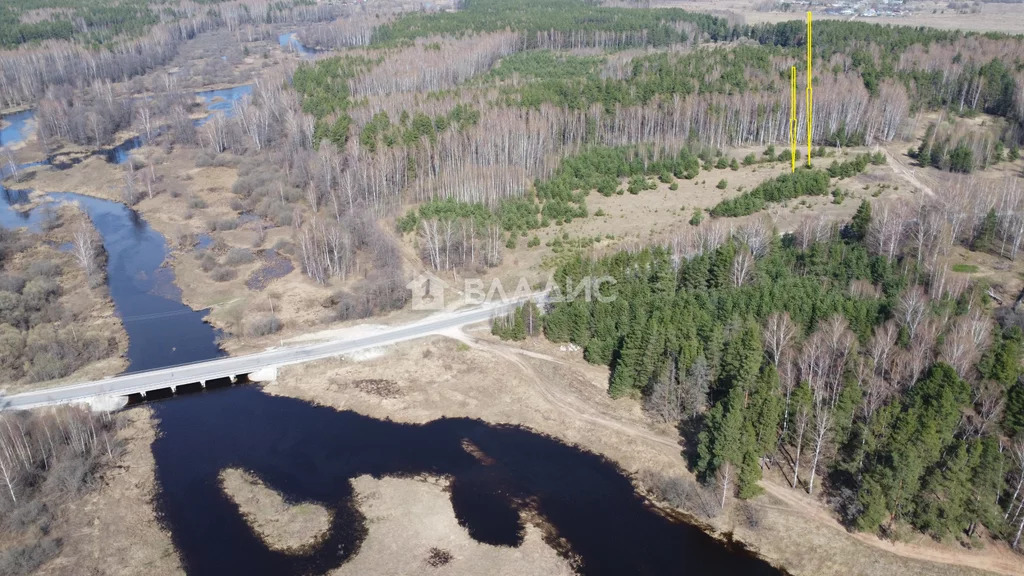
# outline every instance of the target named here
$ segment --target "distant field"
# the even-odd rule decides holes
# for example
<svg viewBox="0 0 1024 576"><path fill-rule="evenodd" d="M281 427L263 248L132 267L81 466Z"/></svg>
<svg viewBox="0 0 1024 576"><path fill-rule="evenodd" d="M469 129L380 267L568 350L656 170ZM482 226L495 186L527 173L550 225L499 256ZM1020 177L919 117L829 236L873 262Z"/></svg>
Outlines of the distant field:
<svg viewBox="0 0 1024 576"><path fill-rule="evenodd" d="M944 2L907 2L907 6L915 12L909 17L879 17L865 18L857 16L854 20L884 24L915 26L924 26L943 29L959 29L967 31L994 32L1013 34L1024 34L1024 3L982 3L980 12L975 14L958 14ZM750 24L766 22L771 23L803 18L804 7L796 5L788 12L761 12L754 7L765 2L758 0L655 0L651 6L666 7L677 7L689 10L709 12L721 12L730 11L740 15ZM823 6L811 7L816 19L851 19L847 17L841 18L825 15Z"/></svg>

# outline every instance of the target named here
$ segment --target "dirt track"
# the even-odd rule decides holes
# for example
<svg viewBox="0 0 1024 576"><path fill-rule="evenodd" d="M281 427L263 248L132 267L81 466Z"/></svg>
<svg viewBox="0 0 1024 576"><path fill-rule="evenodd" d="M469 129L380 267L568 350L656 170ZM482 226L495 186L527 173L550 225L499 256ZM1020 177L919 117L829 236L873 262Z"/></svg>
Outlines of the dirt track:
<svg viewBox="0 0 1024 576"><path fill-rule="evenodd" d="M884 153L887 159L888 165L892 167L893 171L900 177L913 187L922 191L929 196L935 195L932 189L917 178L914 170L907 167L902 162L897 156L892 154L889 150L879 147L878 149Z"/></svg>
<svg viewBox="0 0 1024 576"><path fill-rule="evenodd" d="M400 421L425 422L441 417L475 417L489 422L520 424L607 456L632 474L647 469L687 476L677 433L672 427L658 427L645 418L634 400L612 400L606 395L607 369L583 363L578 352L567 352L544 340L528 341L523 346L506 344L475 332L471 334L448 334L459 342L441 338L398 345L379 357L359 362L332 361L285 370L267 392L303 398L339 408ZM849 535L822 503L773 479L762 481L767 493L753 502L763 513L761 529L747 529L732 509L711 521L717 531L729 532L793 574L834 575L858 574L961 575L982 573L1023 574L1018 557L1001 544L989 542L978 551L925 541L892 544L867 534ZM396 383L400 394L382 397L360 390L356 383L365 378L385 378Z"/></svg>
<svg viewBox="0 0 1024 576"><path fill-rule="evenodd" d="M858 533L850 534L822 504L800 491L769 481L763 481L762 485L768 494L782 501L790 509L836 532L838 536L852 537L865 544L907 558L961 566L1010 575L1024 574L1024 562L1021 557L1005 548L979 554L975 552L944 546L937 546L934 542L918 539L925 545L901 542L885 541L872 534ZM561 360L544 354L526 351L499 343L467 340L470 345L489 351L509 360L518 366L530 376L529 380L548 401L565 411L589 422L616 430L661 446L666 446L678 450L678 441L631 423L616 420L603 414L598 410L540 377L530 365L516 356L522 355L550 362L565 364ZM931 194L931 190L922 185L922 189Z"/></svg>

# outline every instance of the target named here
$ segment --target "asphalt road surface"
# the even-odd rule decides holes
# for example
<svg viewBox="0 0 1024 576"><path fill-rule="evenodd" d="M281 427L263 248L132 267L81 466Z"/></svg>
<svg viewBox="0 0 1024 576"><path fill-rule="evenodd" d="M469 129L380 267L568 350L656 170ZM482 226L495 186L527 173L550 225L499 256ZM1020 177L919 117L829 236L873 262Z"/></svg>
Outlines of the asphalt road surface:
<svg viewBox="0 0 1024 576"><path fill-rule="evenodd" d="M359 338L325 342L299 346L269 349L263 352L234 357L227 357L107 378L100 380L27 392L0 398L0 409L26 409L82 401L99 396L120 396L251 373L261 369L311 361L423 337L451 328L488 320L494 315L507 312L518 303L514 302L505 304L487 304L463 311L442 313L413 323L386 329L379 333Z"/></svg>

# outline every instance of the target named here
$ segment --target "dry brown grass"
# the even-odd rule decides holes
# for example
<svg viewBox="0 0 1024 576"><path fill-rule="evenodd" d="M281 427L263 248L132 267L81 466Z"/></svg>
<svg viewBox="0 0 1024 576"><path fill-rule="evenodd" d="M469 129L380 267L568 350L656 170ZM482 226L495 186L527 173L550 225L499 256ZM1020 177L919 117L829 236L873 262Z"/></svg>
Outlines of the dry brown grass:
<svg viewBox="0 0 1024 576"><path fill-rule="evenodd" d="M91 288L85 273L79 266L72 255L56 248L72 241L73 234L78 226L88 224L87 216L77 206L65 205L55 209L59 226L42 234L39 241L32 242L26 249L12 255L3 268L7 273L24 274L34 262L49 261L57 263L62 271L58 283L62 290L57 302L63 311L63 316L74 321L74 328L83 334L92 332L107 338L114 338L117 343L116 350L110 356L82 366L67 376L54 380L32 382L25 379L0 384L0 388L11 394L71 382L77 382L100 378L121 372L127 365L124 355L128 346L128 338L106 287Z"/></svg>
<svg viewBox="0 0 1024 576"><path fill-rule="evenodd" d="M331 513L323 507L309 502L297 503L286 502L280 494L266 486L261 480L245 470L231 469L221 470L220 477L222 489L238 507L241 514L269 548L289 553L297 553L308 547L313 546L326 535L331 523Z"/></svg>
<svg viewBox="0 0 1024 576"><path fill-rule="evenodd" d="M63 539L63 548L60 556L46 565L37 573L41 576L65 576L69 574L103 574L107 576L133 576L139 574L167 576L185 574L169 535L160 527L152 502L156 492L154 459L150 448L156 433L151 410L145 406L126 411L123 416L128 422L118 435L124 440L125 452L117 464L104 473L102 487L73 504L54 529Z"/></svg>
<svg viewBox="0 0 1024 576"><path fill-rule="evenodd" d="M504 575L567 576L573 574L566 561L544 542L540 529L527 523L522 545L514 547L493 546L476 542L456 519L447 490L447 480L433 477L399 478L361 476L351 480L355 493L356 505L365 516L368 534L358 553L344 565L331 573L337 576L383 574L427 574L431 573L472 576L483 574Z"/></svg>
<svg viewBox="0 0 1024 576"><path fill-rule="evenodd" d="M497 342L480 330L469 347L439 337L390 347L386 355L362 361L329 360L281 369L278 381L267 386L269 393L292 396L373 416L407 422L426 422L441 417L472 417L495 423L521 424L611 458L631 474L647 471L688 476L675 428L650 423L633 400L611 400L606 393L608 370L582 362L579 352L567 352L543 340L526 341L520 348ZM710 522L719 533L730 533L794 574L909 574L950 575L979 574L986 570L1009 574L1024 573L1002 544L991 543L981 550L967 551L955 547L918 542L893 545L869 535L850 535L823 505L771 478L765 481L769 493L754 501L758 526L751 529L748 515L733 507ZM402 391L398 397L383 397L360 390L354 383L367 378L393 379Z"/></svg>
<svg viewBox="0 0 1024 576"><path fill-rule="evenodd" d="M1012 34L1024 34L1024 5L1011 3L983 2L979 14L959 14L949 8L948 2L910 0L905 5L915 13L906 17L874 17L870 18L856 17L856 21L905 26L924 26L943 29L958 29L966 31L997 32ZM754 8L764 0L656 0L652 6L682 8L687 10L716 13L731 12L742 16L746 23L753 24L765 22L771 23L804 19L804 7L795 4L790 12L760 12ZM829 19L850 20L849 16L826 16L821 8L814 7L814 20Z"/></svg>

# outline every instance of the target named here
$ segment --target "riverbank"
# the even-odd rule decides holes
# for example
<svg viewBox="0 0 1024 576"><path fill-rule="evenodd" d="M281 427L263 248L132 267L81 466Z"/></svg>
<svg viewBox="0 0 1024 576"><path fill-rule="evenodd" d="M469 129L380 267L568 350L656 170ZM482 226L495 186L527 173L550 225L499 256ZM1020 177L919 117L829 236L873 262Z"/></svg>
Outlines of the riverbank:
<svg viewBox="0 0 1024 576"><path fill-rule="evenodd" d="M473 417L490 423L521 425L610 458L637 482L650 472L688 477L680 452L678 433L669 427L651 424L633 401L609 399L605 391L607 369L583 363L579 353L539 339L512 346L492 339L481 326L465 335L457 332L340 358L281 368L276 381L264 385L265 392L402 423L425 423L444 417ZM914 543L889 544L869 535L850 535L810 498L770 479L764 482L767 494L752 501L756 522L733 501L718 517L700 519L721 539L733 538L795 575L897 574L920 575L1021 574L1019 557L991 545L971 551ZM371 574L414 573L437 561L451 574L477 574L514 565L517 574L568 574L572 565L541 537L547 527L527 514L524 544L517 548L497 548L474 541L455 519L444 477L419 476L410 478L353 478L356 507L366 519L367 536L356 555L333 574ZM69 566L109 574L147 573L157 575L182 573L170 536L159 524L154 511L155 463L150 447L157 432L150 407L142 405L123 412L129 423L120 431L127 445L119 466L104 474L104 485L63 516L58 531L67 535L64 552L39 573L61 575ZM323 519L305 525L304 518L318 519L317 509L283 500L256 479L228 471L221 484L269 546L287 549L315 542ZM480 460L489 457L470 445L463 447ZM945 565L925 558L957 563Z"/></svg>
<svg viewBox="0 0 1024 576"><path fill-rule="evenodd" d="M362 475L351 480L357 508L364 517L368 531L357 555L332 573L336 576L375 574L417 574L427 567L446 568L446 573L455 576L476 576L480 574L506 575L567 576L573 573L571 565L544 542L541 529L531 524L526 526L522 544L517 547L495 547L473 540L454 514L450 497L451 483L447 478L425 475L403 478ZM267 546L286 553L299 553L305 548L315 545L329 526L330 516L322 507L308 503L289 503L248 472L230 469L220 473L222 487Z"/></svg>
<svg viewBox="0 0 1024 576"><path fill-rule="evenodd" d="M331 294L349 286L338 281L329 286L319 285L303 273L292 226L276 226L252 214L240 213L238 196L231 190L238 178L240 158L224 157L197 159L202 152L191 149L144 146L131 152L141 167L135 171L141 198L132 207L166 240L167 254L165 265L174 273L175 283L181 291L181 301L194 310L210 310L205 320L221 332L220 346L231 355L254 351L317 330L339 327ZM122 203L127 167L107 162L101 155L92 155L61 171L42 166L25 170L35 195L72 190L80 194ZM278 319L279 332L266 333L253 321L261 317ZM414 271L422 267L409 247L402 256ZM401 310L392 316L403 319L411 315ZM361 275L353 275L348 285L361 281Z"/></svg>
<svg viewBox="0 0 1024 576"><path fill-rule="evenodd" d="M584 363L578 351L566 351L541 339L512 347L474 331L472 340L460 341L440 337L387 348L352 359L329 360L280 369L277 381L265 386L268 393L294 397L379 418L418 423L445 417L474 417L492 423L519 424L610 458L635 478L650 472L688 477L676 430L651 424L633 401L613 401L606 395L607 370ZM754 526L734 502L722 514L704 521L722 538L731 536L794 575L894 574L911 575L1024 574L1018 556L994 542L979 550L953 549L946 545L923 542L891 544L870 535L850 535L822 508L805 496L769 479L765 482L768 493L751 502L758 515Z"/></svg>
<svg viewBox="0 0 1024 576"><path fill-rule="evenodd" d="M6 393L15 393L72 382L95 379L123 371L127 365L128 337L107 287L102 281L102 252L90 255L99 269L90 277L74 253L77 234L89 238L92 246L100 246L99 237L85 213L79 207L71 205L48 205L43 220L38 234L21 231L13 232L4 243L15 252L7 254L2 266L3 284L0 288L5 302L5 322L0 327L3 336L0 380Z"/></svg>
<svg viewBox="0 0 1024 576"><path fill-rule="evenodd" d="M221 471L219 478L222 489L236 505L241 513L269 548L287 553L301 553L303 549L315 545L330 530L331 516L329 511L317 504L306 502L291 503L277 492L265 485L262 480L245 470L232 468Z"/></svg>
<svg viewBox="0 0 1024 576"><path fill-rule="evenodd" d="M123 422L118 435L123 444L123 452L116 464L105 469L101 476L101 485L62 512L59 523L51 528L63 541L60 555L40 568L37 574L41 576L63 576L69 574L102 574L106 576L129 576L142 573L165 576L178 576L184 573L169 535L160 525L152 504L156 489L154 477L154 462L151 446L156 436L156 429L150 408L143 406L125 411L119 415Z"/></svg>
<svg viewBox="0 0 1024 576"><path fill-rule="evenodd" d="M332 572L333 576L358 576L374 574L421 574L430 569L443 569L445 574L456 576L477 576L483 574L498 576L568 576L574 573L570 562L560 556L544 542L541 529L531 523L526 525L522 544L517 547L490 546L473 540L464 527L458 524L450 499L450 484L444 479L432 477L405 478L360 476L352 481L360 511L365 515L369 534L353 559Z"/></svg>

